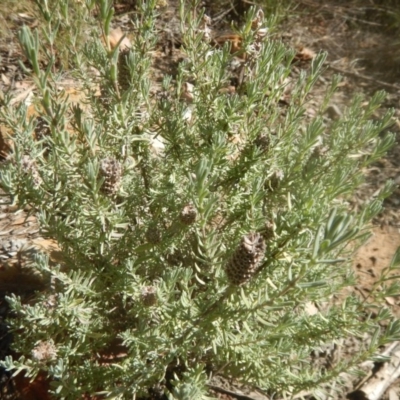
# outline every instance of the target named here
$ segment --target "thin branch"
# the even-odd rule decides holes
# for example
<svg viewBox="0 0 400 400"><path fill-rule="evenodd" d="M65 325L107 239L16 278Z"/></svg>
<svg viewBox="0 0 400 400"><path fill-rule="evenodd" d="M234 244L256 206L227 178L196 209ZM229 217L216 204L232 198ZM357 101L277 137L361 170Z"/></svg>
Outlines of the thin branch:
<svg viewBox="0 0 400 400"><path fill-rule="evenodd" d="M210 385L207 385L209 388L219 393L225 394L233 397L239 400L258 400L254 397L252 397L247 395L223 388L219 386L208 384Z"/></svg>
<svg viewBox="0 0 400 400"><path fill-rule="evenodd" d="M375 83L375 84L392 89L400 91L400 86L379 80L372 77L355 72L341 69L336 67L331 64L327 64L327 66L336 72L346 75L347 75L360 79Z"/></svg>

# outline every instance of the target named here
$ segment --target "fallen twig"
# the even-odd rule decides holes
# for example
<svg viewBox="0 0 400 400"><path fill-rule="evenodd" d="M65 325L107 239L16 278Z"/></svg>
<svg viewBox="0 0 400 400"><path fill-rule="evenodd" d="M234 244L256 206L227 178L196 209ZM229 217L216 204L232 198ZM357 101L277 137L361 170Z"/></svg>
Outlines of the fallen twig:
<svg viewBox="0 0 400 400"><path fill-rule="evenodd" d="M395 341L381 354L392 358L387 362L383 363L381 367L371 373L359 386L356 390L348 394L347 398L351 400L376 400L380 399L389 387L400 375L400 341Z"/></svg>
<svg viewBox="0 0 400 400"><path fill-rule="evenodd" d="M331 64L327 64L328 67L335 71L344 75L349 75L354 77L360 79L368 81L373 82L378 85L400 91L400 86L386 82L355 72L341 69L336 67Z"/></svg>
<svg viewBox="0 0 400 400"><path fill-rule="evenodd" d="M260 400L260 397L255 398L247 395L230 390L224 388L219 386L210 384L208 387L213 390L219 393L225 394L233 397L239 400ZM262 397L266 399L268 398L266 397Z"/></svg>

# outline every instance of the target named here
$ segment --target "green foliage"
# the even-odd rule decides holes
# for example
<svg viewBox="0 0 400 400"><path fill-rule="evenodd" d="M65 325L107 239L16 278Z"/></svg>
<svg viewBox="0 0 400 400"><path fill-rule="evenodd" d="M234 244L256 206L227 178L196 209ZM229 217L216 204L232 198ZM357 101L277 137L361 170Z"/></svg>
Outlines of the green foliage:
<svg viewBox="0 0 400 400"><path fill-rule="evenodd" d="M42 234L59 242L63 261L55 267L44 254L37 257L35 267L50 284L27 305L14 295L8 299L16 317L8 321L17 333L14 347L21 358L8 357L2 364L12 371L34 377L41 369L49 375L55 396L74 400L86 394L122 399L148 395L150 388L161 387L170 399L207 399L206 385L214 372L274 392L292 393L320 386L374 353L380 344L398 338L400 327L394 322L353 360L326 371L310 368L310 351L319 345L375 329L381 321L391 317L385 311L372 318L361 300L351 295L337 305L329 299L354 281L349 266L350 247L365 237L364 224L379 212L382 199L390 192L390 184L357 215L349 215L347 200L362 180L362 168L383 155L393 142L393 135L379 136L389 123L390 115L379 121L369 119L384 97L378 92L366 107L358 96L341 119L331 123L320 115L310 119L305 113L310 92L321 71L325 55L319 54L308 72L295 79L288 106L279 102L287 88L284 80L290 76L293 54L281 43L257 36L266 24L260 13L250 9L242 34L247 58L242 63L242 80L235 95L224 91L230 80L228 67L234 58L227 44L218 50L205 41L201 15L194 16L193 9L181 7L182 51L186 54L175 77L165 76L160 87L155 87L152 75L152 52L157 41L155 27L156 1L143 1L134 25L135 35L129 54L111 46L108 37L113 10L108 0L94 0L82 5L82 14L96 7L103 39L93 33L81 52L73 54L77 68L73 71L85 94L85 102L71 106L56 86L59 77L52 67L53 53L47 52L49 69L43 70L37 60L44 46L27 27L22 30L19 37L37 86L36 102L38 113L49 125L49 133L38 140L31 135L37 121L28 118L25 104L15 108L7 96L0 111L1 122L11 127L14 149L1 173L1 186L21 208L29 204L39 218ZM228 281L226 268L247 268L246 282L236 286ZM122 72L128 70L127 88L121 84ZM307 306L314 302L318 311L310 314ZM255 29L252 21L258 18L262 26ZM263 245L251 248L253 238ZM390 268L398 268L398 254ZM50 44L52 30L45 36Z"/></svg>
<svg viewBox="0 0 400 400"><path fill-rule="evenodd" d="M279 24L283 21L293 16L293 12L296 8L297 3L290 0L260 0L255 3L262 7L265 13L273 18L272 25Z"/></svg>

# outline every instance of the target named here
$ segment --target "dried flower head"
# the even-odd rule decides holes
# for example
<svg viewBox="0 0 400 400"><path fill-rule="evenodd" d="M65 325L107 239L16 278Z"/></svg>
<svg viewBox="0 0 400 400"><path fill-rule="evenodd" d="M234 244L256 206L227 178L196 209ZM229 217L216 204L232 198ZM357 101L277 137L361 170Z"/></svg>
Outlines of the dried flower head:
<svg viewBox="0 0 400 400"><path fill-rule="evenodd" d="M264 11L263 13L262 9L259 9L256 14L256 18L252 20L251 29L255 31L259 29L262 25L264 22Z"/></svg>
<svg viewBox="0 0 400 400"><path fill-rule="evenodd" d="M51 361L55 359L57 354L57 350L52 340L48 340L50 341L41 341L33 348L32 352L32 356L36 361L43 362Z"/></svg>
<svg viewBox="0 0 400 400"><path fill-rule="evenodd" d="M21 165L22 169L25 173L26 174L31 176L33 181L34 187L36 187L40 186L42 182L42 178L40 176L37 166L36 161L32 159L29 155L24 155L21 161Z"/></svg>
<svg viewBox="0 0 400 400"><path fill-rule="evenodd" d="M51 310L55 310L57 306L58 301L57 300L57 295L55 294L50 294L47 299L43 302L43 304L47 309Z"/></svg>
<svg viewBox="0 0 400 400"><path fill-rule="evenodd" d="M122 91L126 91L130 87L131 77L130 69L128 63L130 51L129 47L125 49L120 51L118 58L118 82L119 86Z"/></svg>
<svg viewBox="0 0 400 400"><path fill-rule="evenodd" d="M36 125L34 131L36 140L42 140L45 136L49 136L51 132L50 129L48 122L42 117L40 116L36 118Z"/></svg>
<svg viewBox="0 0 400 400"><path fill-rule="evenodd" d="M226 266L226 272L230 282L235 285L241 285L249 281L256 272L264 257L266 247L264 239L260 233L250 233L242 237L242 240L229 261Z"/></svg>
<svg viewBox="0 0 400 400"><path fill-rule="evenodd" d="M318 158L326 156L326 155L328 151L329 150L327 146L323 146L321 143L320 145L318 145L313 148L312 155L313 157L317 157Z"/></svg>
<svg viewBox="0 0 400 400"><path fill-rule="evenodd" d="M209 17L209 16L205 14L203 17L203 24L206 25L211 25L212 19L211 21L211 17Z"/></svg>
<svg viewBox="0 0 400 400"><path fill-rule="evenodd" d="M102 160L101 160L100 164L99 175L105 179L101 188L104 193L108 195L112 195L116 193L119 189L121 183L122 175L122 167L120 162L114 158L108 157Z"/></svg>
<svg viewBox="0 0 400 400"><path fill-rule="evenodd" d="M262 28L257 31L256 38L258 41L262 41L267 35L269 30L267 29L269 28Z"/></svg>
<svg viewBox="0 0 400 400"><path fill-rule="evenodd" d="M261 232L261 234L266 242L267 242L275 238L275 225L273 221L271 220L267 220L264 225L264 227Z"/></svg>
<svg viewBox="0 0 400 400"><path fill-rule="evenodd" d="M181 98L187 102L190 103L192 103L194 99L194 85L188 82L185 82L182 87Z"/></svg>
<svg viewBox="0 0 400 400"><path fill-rule="evenodd" d="M278 189L284 177L284 174L282 170L278 169L273 172L270 178L269 184L269 188L273 190Z"/></svg>
<svg viewBox="0 0 400 400"><path fill-rule="evenodd" d="M197 215L197 211L193 204L187 204L183 209L180 214L180 220L183 224L187 225L191 225L192 224L196 221Z"/></svg>
<svg viewBox="0 0 400 400"><path fill-rule="evenodd" d="M155 305L157 302L157 288L154 286L145 286L142 290L141 297L143 304L148 307Z"/></svg>
<svg viewBox="0 0 400 400"><path fill-rule="evenodd" d="M159 228L155 225L150 225L147 230L145 234L147 239L149 243L153 244L157 244L161 242L161 234Z"/></svg>
<svg viewBox="0 0 400 400"><path fill-rule="evenodd" d="M183 264L184 260L185 259L183 254L182 251L178 250L173 251L175 252L166 255L166 262L171 266L177 266Z"/></svg>
<svg viewBox="0 0 400 400"><path fill-rule="evenodd" d="M199 27L199 32L202 32L204 40L208 42L211 40L211 29L210 27L211 23L211 19L209 16L205 15L204 14L203 19Z"/></svg>
<svg viewBox="0 0 400 400"><path fill-rule="evenodd" d="M258 137L254 140L253 144L259 148L259 149L264 151L268 151L270 144L270 140L269 136L264 134L261 134L257 136Z"/></svg>

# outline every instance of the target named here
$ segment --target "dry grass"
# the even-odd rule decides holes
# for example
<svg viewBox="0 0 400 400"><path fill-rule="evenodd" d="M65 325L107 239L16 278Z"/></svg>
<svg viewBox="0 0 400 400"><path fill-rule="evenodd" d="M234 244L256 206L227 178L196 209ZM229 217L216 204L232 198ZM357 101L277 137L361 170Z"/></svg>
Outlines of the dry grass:
<svg viewBox="0 0 400 400"><path fill-rule="evenodd" d="M35 10L36 6L33 0L2 0L0 7L0 40L8 39L14 36L16 31L21 25L21 20L27 20L27 25L30 18L34 19L35 15Z"/></svg>
<svg viewBox="0 0 400 400"><path fill-rule="evenodd" d="M329 55L329 62L348 59L356 69L365 74L373 75L376 79L385 81L390 83L397 82L400 77L400 2L396 0L371 0L367 2L363 0L299 0L293 13L294 18L286 21L283 30L293 31L292 27L297 26L296 38L304 44L313 47L314 49L327 51Z"/></svg>
<svg viewBox="0 0 400 400"><path fill-rule="evenodd" d="M42 0L0 0L0 54L6 57L10 51L14 54L18 53L19 44L17 38L17 33L24 24L33 30L37 30L43 43L47 42L42 30L49 27L40 12L38 4ZM70 56L72 35L77 35L76 46L73 50L79 51L81 45L83 46L87 39L85 35L88 28L87 22L84 17L86 9L83 2L69 1L69 25L66 20L63 20L55 40L54 48L56 51L56 64L66 70L73 69L74 66ZM50 11L56 15L60 15L60 4L58 0L52 0L48 2ZM55 19L52 25L56 25ZM92 23L96 23L93 19Z"/></svg>

